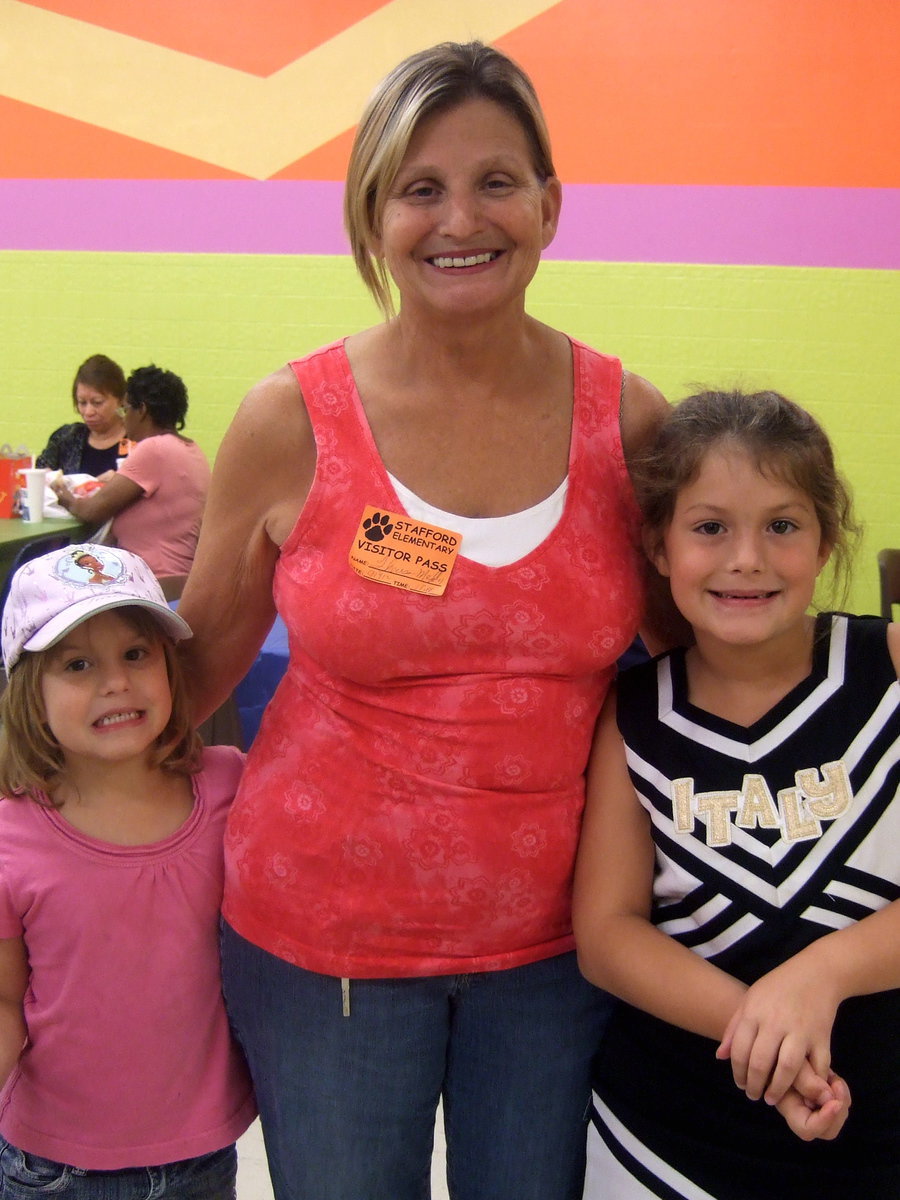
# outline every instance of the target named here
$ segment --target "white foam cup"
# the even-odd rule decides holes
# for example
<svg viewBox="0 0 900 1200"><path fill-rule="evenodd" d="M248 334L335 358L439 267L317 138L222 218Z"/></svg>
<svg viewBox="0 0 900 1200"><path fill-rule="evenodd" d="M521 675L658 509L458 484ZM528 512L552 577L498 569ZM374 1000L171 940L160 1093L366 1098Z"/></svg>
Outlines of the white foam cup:
<svg viewBox="0 0 900 1200"><path fill-rule="evenodd" d="M27 513L23 519L30 522L36 522L44 520L44 505L45 487L47 472L47 468L28 468L21 471L25 479L26 491Z"/></svg>

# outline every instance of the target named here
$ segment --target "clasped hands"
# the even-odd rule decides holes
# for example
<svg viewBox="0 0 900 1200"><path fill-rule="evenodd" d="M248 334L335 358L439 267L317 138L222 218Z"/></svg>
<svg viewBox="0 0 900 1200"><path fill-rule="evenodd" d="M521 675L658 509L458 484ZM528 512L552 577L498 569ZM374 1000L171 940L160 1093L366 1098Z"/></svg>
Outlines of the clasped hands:
<svg viewBox="0 0 900 1200"><path fill-rule="evenodd" d="M777 1109L793 1132L804 1141L835 1138L847 1119L851 1099L848 1084L831 1070L830 1039L840 997L833 994L826 980L816 976L797 960L791 958L749 987L729 1023L715 1055L720 1059L730 1059L735 1082L752 1101L761 1098Z"/></svg>

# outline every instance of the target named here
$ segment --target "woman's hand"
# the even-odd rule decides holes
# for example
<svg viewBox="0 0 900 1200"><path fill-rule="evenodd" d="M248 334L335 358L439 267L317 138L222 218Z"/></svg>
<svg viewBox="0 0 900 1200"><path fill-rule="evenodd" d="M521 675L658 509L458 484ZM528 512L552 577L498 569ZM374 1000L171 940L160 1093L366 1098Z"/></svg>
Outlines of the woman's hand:
<svg viewBox="0 0 900 1200"><path fill-rule="evenodd" d="M195 633L179 645L198 721L216 709L250 667L274 619L273 576L281 545L295 525L316 471L315 439L297 380L289 366L252 388L240 407L219 447L195 558L178 608Z"/></svg>
<svg viewBox="0 0 900 1200"><path fill-rule="evenodd" d="M138 500L143 494L143 489L134 481L114 472L110 480L86 495L76 495L64 481L63 477L53 481L50 485L61 505L77 519L87 524L101 525Z"/></svg>
<svg viewBox="0 0 900 1200"><path fill-rule="evenodd" d="M70 510L75 498L74 494L64 481L63 476L51 482L50 486L61 506L68 511Z"/></svg>

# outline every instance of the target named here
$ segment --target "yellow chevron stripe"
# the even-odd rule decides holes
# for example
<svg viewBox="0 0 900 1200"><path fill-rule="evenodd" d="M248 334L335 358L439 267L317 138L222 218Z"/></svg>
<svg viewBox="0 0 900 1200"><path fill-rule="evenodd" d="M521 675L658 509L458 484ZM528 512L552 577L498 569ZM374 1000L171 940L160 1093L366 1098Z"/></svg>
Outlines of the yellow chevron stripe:
<svg viewBox="0 0 900 1200"><path fill-rule="evenodd" d="M558 4L562 0L458 0L440 5L431 0L394 0L268 77L262 78L13 0L0 0L0 94L262 180L353 126L375 83L404 56L441 40L493 40Z"/></svg>

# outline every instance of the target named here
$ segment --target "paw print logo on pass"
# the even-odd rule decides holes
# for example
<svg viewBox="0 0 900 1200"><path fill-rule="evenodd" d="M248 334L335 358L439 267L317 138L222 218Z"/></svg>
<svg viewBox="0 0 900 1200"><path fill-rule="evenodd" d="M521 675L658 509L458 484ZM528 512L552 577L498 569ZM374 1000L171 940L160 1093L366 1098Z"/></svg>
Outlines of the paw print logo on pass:
<svg viewBox="0 0 900 1200"><path fill-rule="evenodd" d="M363 523L364 535L369 541L377 542L381 541L392 532L394 527L390 520L389 515L376 512L369 518L365 519Z"/></svg>

